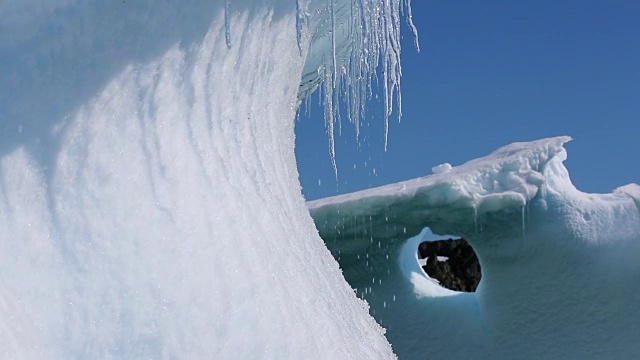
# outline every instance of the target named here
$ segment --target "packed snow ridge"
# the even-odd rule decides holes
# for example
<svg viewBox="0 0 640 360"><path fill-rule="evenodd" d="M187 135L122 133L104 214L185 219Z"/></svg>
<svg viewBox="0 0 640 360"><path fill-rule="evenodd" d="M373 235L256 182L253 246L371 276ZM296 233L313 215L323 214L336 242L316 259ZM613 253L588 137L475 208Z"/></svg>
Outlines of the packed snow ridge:
<svg viewBox="0 0 640 360"><path fill-rule="evenodd" d="M640 186L632 184L621 187L610 194L585 194L575 188L563 163L567 156L564 146L569 136L506 145L487 156L425 177L307 203L322 238L341 264L345 277L361 296L370 303L374 317L388 329L387 336L400 358L549 359L578 358L633 358L640 350L640 261L640 209L638 205ZM439 239L434 233L465 238L477 253L482 269L482 277L476 293L460 293L443 288L422 272L416 252L419 243Z"/></svg>
<svg viewBox="0 0 640 360"><path fill-rule="evenodd" d="M543 173L548 162L558 156L564 156L565 150L562 145L572 139L568 137L558 137L525 143L515 143L501 148L484 158L474 160L453 168L448 163L436 166L433 175L344 195L308 202L307 205L314 215L321 213L325 207L339 208L341 213L351 216L373 216L372 208L387 216L396 216L386 209L404 205L402 218L394 219L392 228L385 222L384 236L390 236L389 231L393 231L397 234L417 235L425 226L425 219L441 219L428 221L432 222L459 221L465 219L473 225L477 217L486 213L509 209L520 210L536 196L544 183L545 177ZM318 229L331 228L334 224L321 224ZM349 229L343 229L342 235L350 236Z"/></svg>

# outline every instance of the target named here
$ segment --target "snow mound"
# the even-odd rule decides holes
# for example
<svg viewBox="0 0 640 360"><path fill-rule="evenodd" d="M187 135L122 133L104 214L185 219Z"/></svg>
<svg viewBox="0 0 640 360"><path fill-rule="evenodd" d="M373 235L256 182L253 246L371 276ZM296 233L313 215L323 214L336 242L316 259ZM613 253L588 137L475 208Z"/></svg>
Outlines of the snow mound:
<svg viewBox="0 0 640 360"><path fill-rule="evenodd" d="M377 218L384 217L385 221L379 222L385 228L372 231L378 236L388 237L401 234L411 236L419 234L425 226L425 219L439 219L430 221L441 225L448 222L464 222L471 227L464 232L475 231L473 220L485 213L493 213L503 210L512 209L520 210L537 194L544 182L544 171L548 162L565 151L562 145L572 139L568 137L558 137L526 143L514 143L499 149L484 158L473 160L442 173L344 195L308 202L307 205L315 216L326 221L317 223L319 232L336 227L334 221L342 221L337 217L325 217L321 215L325 208L336 209L344 216L372 216ZM351 229L342 229L341 236L348 236L362 229L357 228ZM402 215L400 219L397 211L388 211L396 207L401 207ZM387 221L389 217L393 217L393 221Z"/></svg>
<svg viewBox="0 0 640 360"><path fill-rule="evenodd" d="M432 168L432 172L435 174L440 174L445 173L451 170L452 166L448 163L443 163Z"/></svg>

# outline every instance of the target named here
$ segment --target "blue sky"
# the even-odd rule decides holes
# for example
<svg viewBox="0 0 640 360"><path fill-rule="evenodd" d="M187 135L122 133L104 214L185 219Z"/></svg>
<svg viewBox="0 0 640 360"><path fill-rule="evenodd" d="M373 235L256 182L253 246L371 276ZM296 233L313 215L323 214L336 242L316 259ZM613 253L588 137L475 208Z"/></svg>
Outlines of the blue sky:
<svg viewBox="0 0 640 360"><path fill-rule="evenodd" d="M640 62L640 1L545 1L529 2L505 1L431 1L413 1L414 21L419 30L421 53L416 53L409 27L403 26L403 115L402 122L391 120L388 151L384 151L384 127L380 100L372 99L360 141L356 141L353 126L344 120L341 135L335 138L339 176L336 182L328 149L328 142L317 94L311 98L311 116L302 113L296 125L296 150L303 192L308 200L320 198L400 181L430 174L432 166L445 162L457 165L484 155L508 143L561 135L571 135L575 140L566 145L570 156L565 163L576 186L585 192L608 192L618 186L640 180Z"/></svg>

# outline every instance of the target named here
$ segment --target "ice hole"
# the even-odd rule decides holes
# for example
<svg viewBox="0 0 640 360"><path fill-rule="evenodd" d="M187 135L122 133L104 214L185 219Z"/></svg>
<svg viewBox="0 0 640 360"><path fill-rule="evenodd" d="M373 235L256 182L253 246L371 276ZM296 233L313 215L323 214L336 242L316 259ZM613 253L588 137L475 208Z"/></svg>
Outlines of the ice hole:
<svg viewBox="0 0 640 360"><path fill-rule="evenodd" d="M432 240L421 242L418 248L418 260L421 267L424 272L428 277L437 281L442 286L451 290L463 292L475 292L481 279L481 267L477 255L471 246L465 239L461 238L457 239L450 238L441 240Z"/></svg>

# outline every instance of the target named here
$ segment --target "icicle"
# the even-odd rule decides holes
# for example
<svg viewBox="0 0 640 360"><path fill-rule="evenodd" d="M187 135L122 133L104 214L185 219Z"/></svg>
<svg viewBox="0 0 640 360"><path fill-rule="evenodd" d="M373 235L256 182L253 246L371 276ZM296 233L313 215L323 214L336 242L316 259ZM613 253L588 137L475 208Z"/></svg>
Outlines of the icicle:
<svg viewBox="0 0 640 360"><path fill-rule="evenodd" d="M522 234L523 240L524 242L526 240L525 223L525 205L523 205L521 209L522 230Z"/></svg>
<svg viewBox="0 0 640 360"><path fill-rule="evenodd" d="M333 79L328 77L324 80L329 83L326 85L325 92L324 106L325 110L325 121L329 138L329 142L330 154L333 168L337 183L338 179L338 172L336 160L335 149L335 134L334 127L335 115L336 109L334 109L333 97Z"/></svg>
<svg viewBox="0 0 640 360"><path fill-rule="evenodd" d="M474 225L475 235L478 235L478 217L477 204L474 203L473 205L474 217Z"/></svg>
<svg viewBox="0 0 640 360"><path fill-rule="evenodd" d="M334 87L338 85L337 72L337 62L336 39L336 35L335 12L335 0L331 0L331 6L330 10L331 16L331 35L332 57L332 63L333 77L332 79Z"/></svg>
<svg viewBox="0 0 640 360"><path fill-rule="evenodd" d="M331 49L323 49L325 53L317 70L317 75L322 83L322 92L324 96L324 109L331 156L335 174L338 179L335 149L335 122L341 130L341 107L339 101L344 101L348 119L355 126L356 138L359 139L361 120L365 118L367 100L373 98L373 82L378 81L377 74L381 74L384 109L384 150L388 150L390 129L389 118L397 107L398 122L402 116L402 107L401 84L402 71L400 59L400 34L401 14L404 15L414 36L416 49L419 50L417 34L417 30L413 24L410 0L357 0L347 3L329 0L320 11L327 15L319 33L311 34L312 44L327 44ZM301 46L304 22L303 13L304 2L297 0L298 16L296 22L298 46ZM304 97L309 93L303 92Z"/></svg>
<svg viewBox="0 0 640 360"><path fill-rule="evenodd" d="M417 29L414 24L413 21L412 17L411 0L406 0L403 4L403 11L406 6L406 12L407 10L406 17L407 23L411 29L412 32L414 37L414 46L417 52L420 52L418 33Z"/></svg>
<svg viewBox="0 0 640 360"><path fill-rule="evenodd" d="M227 48L229 49L231 48L231 44L230 23L230 15L229 10L230 0L225 0L224 7L224 15L225 35L225 39Z"/></svg>
<svg viewBox="0 0 640 360"><path fill-rule="evenodd" d="M296 0L296 37L298 49L301 56L302 56L302 47L301 43L302 37L302 14L300 0Z"/></svg>

